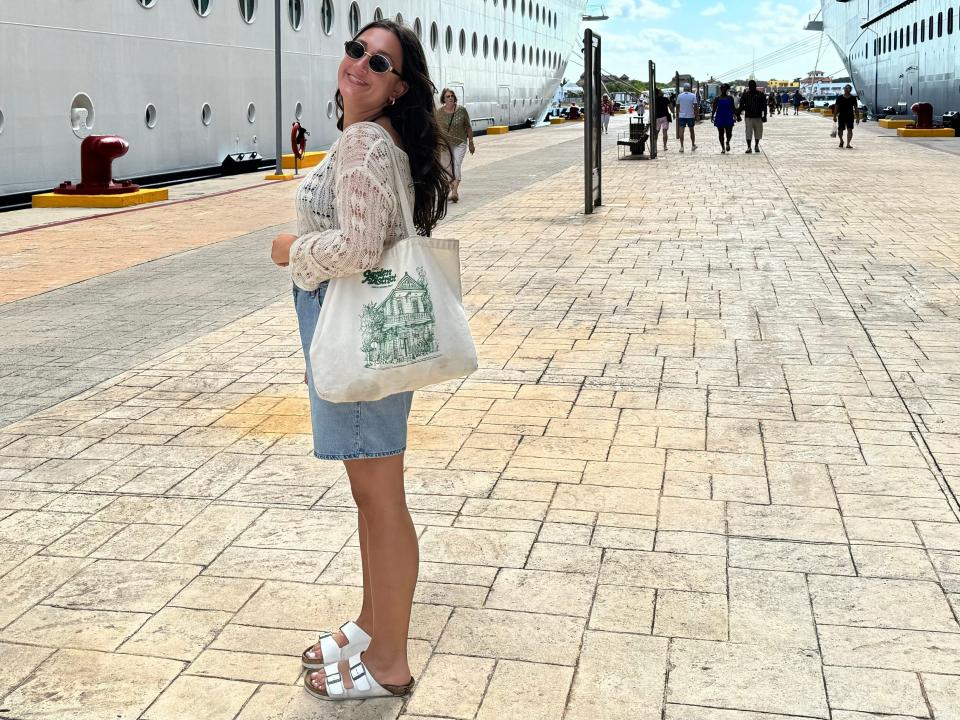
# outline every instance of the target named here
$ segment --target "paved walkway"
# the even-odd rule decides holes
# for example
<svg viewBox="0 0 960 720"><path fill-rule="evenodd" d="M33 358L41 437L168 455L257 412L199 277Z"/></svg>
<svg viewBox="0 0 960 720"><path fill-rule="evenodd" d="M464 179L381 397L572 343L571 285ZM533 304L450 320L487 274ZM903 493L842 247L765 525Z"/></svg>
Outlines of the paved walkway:
<svg viewBox="0 0 960 720"><path fill-rule="evenodd" d="M488 205L463 205L438 234L462 238L464 287L483 367L469 380L418 393L407 457L410 504L421 536L422 565L412 632L417 689L409 701L387 700L335 707L312 701L298 685L300 649L321 629L344 621L359 605L358 551L342 465L309 459L302 361L283 277L277 275L275 298L0 431L0 719L862 720L960 717L960 216L952 154L862 131L855 151L837 150L820 117L773 118L761 156L719 155L704 126L698 153L616 163L610 134L605 168L605 206L585 218L574 127L509 138L567 159L542 180L505 172L509 147L489 144L504 157L475 167L464 189L508 188Z"/></svg>

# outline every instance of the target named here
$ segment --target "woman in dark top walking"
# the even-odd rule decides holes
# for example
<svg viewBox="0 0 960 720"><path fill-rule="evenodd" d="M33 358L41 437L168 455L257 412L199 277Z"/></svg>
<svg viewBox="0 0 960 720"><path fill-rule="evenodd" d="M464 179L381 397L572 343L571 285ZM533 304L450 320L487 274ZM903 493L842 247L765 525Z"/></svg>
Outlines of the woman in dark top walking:
<svg viewBox="0 0 960 720"><path fill-rule="evenodd" d="M656 131L662 135L663 143L663 150L667 151L668 132L671 120L670 104L660 88L657 88L655 92L654 104L655 127Z"/></svg>
<svg viewBox="0 0 960 720"><path fill-rule="evenodd" d="M729 94L729 84L722 84L720 91L720 95L713 100L712 107L712 121L717 128L722 155L730 151L730 141L732 137L732 130L735 123L740 118L733 99Z"/></svg>

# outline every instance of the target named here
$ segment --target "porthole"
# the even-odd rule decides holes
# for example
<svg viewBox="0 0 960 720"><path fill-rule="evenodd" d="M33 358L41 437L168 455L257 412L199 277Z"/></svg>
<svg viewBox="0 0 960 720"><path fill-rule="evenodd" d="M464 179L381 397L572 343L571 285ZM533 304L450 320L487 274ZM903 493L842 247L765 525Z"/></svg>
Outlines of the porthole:
<svg viewBox="0 0 960 720"><path fill-rule="evenodd" d="M204 103L202 107L201 114L201 121L204 126L209 126L212 121L212 109L209 103Z"/></svg>
<svg viewBox="0 0 960 720"><path fill-rule="evenodd" d="M512 47L512 61L516 63L517 55L517 46L515 42L513 42Z"/></svg>
<svg viewBox="0 0 960 720"><path fill-rule="evenodd" d="M459 36L459 49L461 55L465 54L466 50L466 35L465 30L461 29Z"/></svg>
<svg viewBox="0 0 960 720"><path fill-rule="evenodd" d="M526 0L521 0L521 16L526 14Z"/></svg>
<svg viewBox="0 0 960 720"><path fill-rule="evenodd" d="M422 24L419 17L414 20L414 30L416 35L418 39L422 42Z"/></svg>
<svg viewBox="0 0 960 720"><path fill-rule="evenodd" d="M526 49L525 45L521 45L521 63L525 65L527 61L526 56Z"/></svg>
<svg viewBox="0 0 960 720"><path fill-rule="evenodd" d="M448 53L452 52L453 42L453 32L451 26L447 26L445 33L445 46Z"/></svg>
<svg viewBox="0 0 960 720"><path fill-rule="evenodd" d="M515 12L516 12L517 7L516 9L517 4L516 0L512 0L512 5L511 3L512 11Z"/></svg>
<svg viewBox="0 0 960 720"><path fill-rule="evenodd" d="M256 105L252 102L248 104L247 111L247 119L248 123L254 123L256 119Z"/></svg>
<svg viewBox="0 0 960 720"><path fill-rule="evenodd" d="M302 119L303 111L303 107L302 102L298 101L295 106L295 110L294 114L297 121L299 121Z"/></svg>
<svg viewBox="0 0 960 720"><path fill-rule="evenodd" d="M326 109L326 113L327 117L333 119L335 112L335 105L333 101L328 101Z"/></svg>
<svg viewBox="0 0 960 720"><path fill-rule="evenodd" d="M193 5L195 10L200 17L206 17L210 12L212 4L212 0L193 0Z"/></svg>
<svg viewBox="0 0 960 720"><path fill-rule="evenodd" d="M479 44L478 37L476 33L472 33L471 44L472 55L475 56L478 54Z"/></svg>
<svg viewBox="0 0 960 720"><path fill-rule="evenodd" d="M330 35L332 33L335 17L333 4L332 0L323 0L321 7L321 29L326 35Z"/></svg>
<svg viewBox="0 0 960 720"><path fill-rule="evenodd" d="M291 25L294 31L298 31L302 28L304 7L303 6L303 0L288 0L288 12ZM325 0L323 4L325 10L330 0Z"/></svg>
<svg viewBox="0 0 960 720"><path fill-rule="evenodd" d="M157 111L155 105L151 103L146 106L144 117L146 127L150 129L156 128L157 120Z"/></svg>
<svg viewBox="0 0 960 720"><path fill-rule="evenodd" d="M79 93L72 99L70 110L70 119L72 130L77 137L82 139L90 135L94 127L95 119L95 108L89 96L84 93Z"/></svg>
<svg viewBox="0 0 960 720"><path fill-rule="evenodd" d="M488 36L485 35L483 39L483 54L484 58L487 58L489 54L489 43Z"/></svg>
<svg viewBox="0 0 960 720"><path fill-rule="evenodd" d="M157 0L138 0L138 2L142 7L147 9L152 8L155 4Z"/></svg>
<svg viewBox="0 0 960 720"><path fill-rule="evenodd" d="M239 6L241 15L245 22L249 24L253 23L255 19L257 10L257 0L239 0Z"/></svg>
<svg viewBox="0 0 960 720"><path fill-rule="evenodd" d="M2 134L4 127L4 115L2 109L0 109L0 134Z"/></svg>
<svg viewBox="0 0 960 720"><path fill-rule="evenodd" d="M397 13L396 17L396 21L398 25L403 25L404 21L403 15L401 13Z"/></svg>
<svg viewBox="0 0 960 720"><path fill-rule="evenodd" d="M430 45L432 50L436 50L439 40L439 32L437 24L434 21L431 25L430 40Z"/></svg>
<svg viewBox="0 0 960 720"><path fill-rule="evenodd" d="M356 36L359 31L361 23L360 9L357 2L353 2L350 7L349 14L349 29L351 36Z"/></svg>
<svg viewBox="0 0 960 720"><path fill-rule="evenodd" d="M374 21L382 21L383 19L383 13L382 8L378 7L375 9L374 16Z"/></svg>
<svg viewBox="0 0 960 720"><path fill-rule="evenodd" d="M499 39L495 37L493 44L493 56L495 60L499 58Z"/></svg>

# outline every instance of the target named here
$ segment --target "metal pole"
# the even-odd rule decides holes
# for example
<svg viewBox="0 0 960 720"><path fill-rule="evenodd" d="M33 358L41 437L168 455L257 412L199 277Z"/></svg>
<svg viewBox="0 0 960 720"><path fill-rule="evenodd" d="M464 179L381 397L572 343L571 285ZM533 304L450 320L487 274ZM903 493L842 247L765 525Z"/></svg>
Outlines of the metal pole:
<svg viewBox="0 0 960 720"><path fill-rule="evenodd" d="M282 92L281 53L281 0L275 0L275 85L276 137L276 163L275 174L283 175L282 125Z"/></svg>
<svg viewBox="0 0 960 720"><path fill-rule="evenodd" d="M584 114L584 166L585 214L591 214L593 210L593 122L593 51L592 30L588 28L584 31L583 45L585 78L584 79Z"/></svg>
<svg viewBox="0 0 960 720"><path fill-rule="evenodd" d="M648 124L648 137L651 144L649 154L651 160L657 158L657 146L658 134L656 128L656 67L654 61L650 60L648 64L648 116L650 120Z"/></svg>

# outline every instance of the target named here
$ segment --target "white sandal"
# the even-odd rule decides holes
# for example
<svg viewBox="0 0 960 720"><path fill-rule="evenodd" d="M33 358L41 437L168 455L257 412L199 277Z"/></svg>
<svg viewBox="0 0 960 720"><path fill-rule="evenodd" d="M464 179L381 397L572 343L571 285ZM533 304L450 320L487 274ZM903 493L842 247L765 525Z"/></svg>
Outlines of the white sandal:
<svg viewBox="0 0 960 720"><path fill-rule="evenodd" d="M375 680L361 660L361 654L358 653L349 658L349 671L353 684L351 688L345 687L338 663L330 664L323 669L325 680L325 688L315 684L315 680L320 677L320 672L308 672L304 674L304 687L309 694L321 700L337 701L383 697L401 697L410 693L415 683L413 677L406 685L381 685Z"/></svg>
<svg viewBox="0 0 960 720"><path fill-rule="evenodd" d="M351 657L366 650L369 646L372 638L353 621L347 621L339 629L348 640L347 646L340 647L334 637L333 633L328 632L320 634L318 642L321 651L318 655L314 650L316 644L309 647L302 653L302 665L306 668L312 670L320 670L329 665Z"/></svg>

